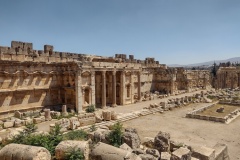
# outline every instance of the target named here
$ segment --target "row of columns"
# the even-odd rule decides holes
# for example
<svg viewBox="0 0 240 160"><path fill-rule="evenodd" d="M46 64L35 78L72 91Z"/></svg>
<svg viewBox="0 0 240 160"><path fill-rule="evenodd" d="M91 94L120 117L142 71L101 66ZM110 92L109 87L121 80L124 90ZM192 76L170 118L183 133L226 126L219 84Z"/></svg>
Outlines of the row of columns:
<svg viewBox="0 0 240 160"><path fill-rule="evenodd" d="M76 103L76 108L77 112L81 112L82 110L82 104L83 106L82 98L83 94L81 86L81 73L79 70L76 75L75 79ZM115 107L117 103L116 94L116 83L117 85L116 78L116 71L112 71L112 106ZM106 107L106 71L101 71L102 77L102 108ZM124 105L126 96L125 93L126 93L125 82L125 71L121 72L121 85L120 89L121 95L121 105ZM141 74L142 73L138 72L138 100L141 101ZM134 87L133 78L131 78L131 83L132 87L131 89L133 94ZM95 82L94 79L93 81L92 79L92 86ZM95 93L93 90L92 94L96 94ZM95 101L95 98L93 98L92 101ZM91 75L94 76L95 76L95 74ZM94 96L92 95L92 97L95 97L95 95ZM95 91L95 88L94 89Z"/></svg>
<svg viewBox="0 0 240 160"><path fill-rule="evenodd" d="M102 71L102 108L106 107L106 71ZM116 71L112 71L112 97L113 95L112 100L113 100L112 105L114 108L116 105Z"/></svg>

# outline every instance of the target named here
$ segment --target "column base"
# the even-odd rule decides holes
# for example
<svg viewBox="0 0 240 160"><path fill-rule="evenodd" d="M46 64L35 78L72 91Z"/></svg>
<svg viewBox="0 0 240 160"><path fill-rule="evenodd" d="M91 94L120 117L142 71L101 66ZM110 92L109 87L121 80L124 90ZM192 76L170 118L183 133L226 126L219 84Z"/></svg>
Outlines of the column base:
<svg viewBox="0 0 240 160"><path fill-rule="evenodd" d="M112 104L111 107L117 107L117 105L116 104Z"/></svg>
<svg viewBox="0 0 240 160"><path fill-rule="evenodd" d="M106 106L101 106L101 109L106 109L108 107Z"/></svg>

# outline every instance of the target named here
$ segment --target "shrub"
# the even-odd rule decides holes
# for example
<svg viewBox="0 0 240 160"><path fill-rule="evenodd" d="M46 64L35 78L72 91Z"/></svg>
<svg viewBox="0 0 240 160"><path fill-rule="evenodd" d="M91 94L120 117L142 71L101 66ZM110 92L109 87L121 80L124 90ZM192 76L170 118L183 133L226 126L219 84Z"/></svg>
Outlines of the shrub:
<svg viewBox="0 0 240 160"><path fill-rule="evenodd" d="M30 134L36 129L35 125L30 124L23 130L25 131L20 132L20 134L15 136L12 140L8 141L6 144L12 143L25 144L25 145L40 146L46 148L52 154L50 155L54 155L55 151L55 147L62 141L63 137L61 133L60 134L60 129L61 129L60 125L56 125L50 132L49 134Z"/></svg>
<svg viewBox="0 0 240 160"><path fill-rule="evenodd" d="M79 149L71 148L65 155L65 159L70 160L84 160L85 157L84 156L83 152Z"/></svg>
<svg viewBox="0 0 240 160"><path fill-rule="evenodd" d="M87 140L87 135L88 135L86 131L82 130L74 130L76 131L71 131L65 134L64 135L63 139L66 140Z"/></svg>
<svg viewBox="0 0 240 160"><path fill-rule="evenodd" d="M122 129L123 130L122 124L119 122L118 122L112 126L112 129L108 136L110 144L116 147L119 147L122 143L122 139L123 133Z"/></svg>
<svg viewBox="0 0 240 160"><path fill-rule="evenodd" d="M95 112L95 106L93 105L89 105L86 109L85 111L88 113L92 113Z"/></svg>

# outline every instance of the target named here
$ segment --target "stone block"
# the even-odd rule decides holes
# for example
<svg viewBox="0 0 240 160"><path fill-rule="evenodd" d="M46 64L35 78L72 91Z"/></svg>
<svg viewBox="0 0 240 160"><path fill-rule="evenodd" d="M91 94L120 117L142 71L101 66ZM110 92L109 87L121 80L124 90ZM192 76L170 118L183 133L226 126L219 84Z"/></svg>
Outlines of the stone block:
<svg viewBox="0 0 240 160"><path fill-rule="evenodd" d="M72 150L76 150L79 149L83 152L85 159L85 160L89 160L89 153L90 151L89 146L89 142L87 141L79 141L69 140L65 140L67 141L62 141L56 146L55 151L55 155L57 160L61 160L65 159L65 157L66 153L67 153Z"/></svg>
<svg viewBox="0 0 240 160"><path fill-rule="evenodd" d="M116 112L115 111L111 111L111 120L117 120L118 118L118 116Z"/></svg>
<svg viewBox="0 0 240 160"><path fill-rule="evenodd" d="M213 148L209 148L204 146L196 146L193 148L192 157L193 157L203 160L214 160L215 158L215 150Z"/></svg>
<svg viewBox="0 0 240 160"><path fill-rule="evenodd" d="M64 128L69 129L70 127L70 120L66 118L63 118L61 119L55 123L59 125L60 125L61 128Z"/></svg>
<svg viewBox="0 0 240 160"><path fill-rule="evenodd" d="M168 152L170 149L170 134L165 132L161 132L161 130L154 139L154 148L158 150L160 152Z"/></svg>
<svg viewBox="0 0 240 160"><path fill-rule="evenodd" d="M30 146L31 145L13 144L14 143L7 145L0 150L0 159L3 160L39 160L51 160L51 155L48 150L42 147Z"/></svg>
<svg viewBox="0 0 240 160"><path fill-rule="evenodd" d="M230 160L228 153L228 149L227 145L219 143L218 143L212 148L215 149L215 160Z"/></svg>
<svg viewBox="0 0 240 160"><path fill-rule="evenodd" d="M160 156L159 151L155 149L151 149L149 147L146 151L146 154L149 154L155 157L155 158L159 158Z"/></svg>
<svg viewBox="0 0 240 160"><path fill-rule="evenodd" d="M24 120L24 125L25 125L33 123L33 119L27 118L25 119Z"/></svg>
<svg viewBox="0 0 240 160"><path fill-rule="evenodd" d="M172 155L167 152L161 152L161 160L170 160L171 156Z"/></svg>
<svg viewBox="0 0 240 160"><path fill-rule="evenodd" d="M95 114L95 119L97 124L98 123L102 122L103 119L101 114Z"/></svg>
<svg viewBox="0 0 240 160"><path fill-rule="evenodd" d="M79 119L80 125L80 126L84 126L91 125L95 124L95 117L89 117L91 118Z"/></svg>
<svg viewBox="0 0 240 160"><path fill-rule="evenodd" d="M16 111L14 114L15 117L21 119L22 119L23 115L24 114L19 111Z"/></svg>
<svg viewBox="0 0 240 160"><path fill-rule="evenodd" d="M133 149L139 148L141 143L141 141L136 129L132 128L126 128L124 133L122 137L122 142L127 144L128 145Z"/></svg>
<svg viewBox="0 0 240 160"><path fill-rule="evenodd" d="M70 120L70 128L71 130L78 129L76 128L80 126L80 121L79 123L78 119L74 120Z"/></svg>
<svg viewBox="0 0 240 160"><path fill-rule="evenodd" d="M3 123L3 128L6 128L4 129L9 128L10 128L14 126L14 121L8 121Z"/></svg>
<svg viewBox="0 0 240 160"><path fill-rule="evenodd" d="M130 152L113 146L103 143L100 142L96 144L92 150L90 157L91 160L121 160L125 159L132 160L141 160L141 158Z"/></svg>
<svg viewBox="0 0 240 160"><path fill-rule="evenodd" d="M33 118L33 123L36 124L43 122L42 121L42 119L40 118Z"/></svg>
<svg viewBox="0 0 240 160"><path fill-rule="evenodd" d="M19 119L16 119L14 122L14 127L20 127L24 125L24 121Z"/></svg>
<svg viewBox="0 0 240 160"><path fill-rule="evenodd" d="M119 148L132 152L132 148L125 143L123 143Z"/></svg>
<svg viewBox="0 0 240 160"><path fill-rule="evenodd" d="M191 160L191 151L189 149L182 147L180 147L180 148L176 150L173 152L172 151L172 155L171 160Z"/></svg>
<svg viewBox="0 0 240 160"><path fill-rule="evenodd" d="M111 119L111 111L102 111L103 120L106 121L110 121Z"/></svg>
<svg viewBox="0 0 240 160"><path fill-rule="evenodd" d="M149 148L153 148L154 146L154 138L150 137L144 137L142 141L142 144L147 147Z"/></svg>

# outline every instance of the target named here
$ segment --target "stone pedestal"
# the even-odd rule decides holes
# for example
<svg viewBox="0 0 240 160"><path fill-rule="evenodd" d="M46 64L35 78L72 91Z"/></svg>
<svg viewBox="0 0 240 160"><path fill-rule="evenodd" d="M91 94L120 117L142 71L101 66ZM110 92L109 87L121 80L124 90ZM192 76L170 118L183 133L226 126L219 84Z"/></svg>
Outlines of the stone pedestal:
<svg viewBox="0 0 240 160"><path fill-rule="evenodd" d="M52 120L51 113L50 114L50 109L45 109L44 113L45 111L45 120L48 121Z"/></svg>
<svg viewBox="0 0 240 160"><path fill-rule="evenodd" d="M62 114L63 116L67 116L68 114L67 110L67 106L65 105L63 105L62 108Z"/></svg>

